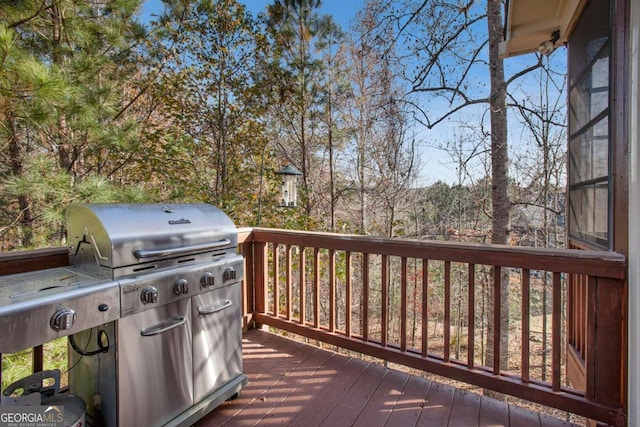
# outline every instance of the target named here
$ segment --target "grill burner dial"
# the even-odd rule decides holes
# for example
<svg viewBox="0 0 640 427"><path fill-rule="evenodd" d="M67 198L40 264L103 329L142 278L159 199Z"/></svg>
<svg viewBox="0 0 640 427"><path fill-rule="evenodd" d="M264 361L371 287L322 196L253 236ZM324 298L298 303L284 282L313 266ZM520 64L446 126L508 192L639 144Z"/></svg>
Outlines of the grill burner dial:
<svg viewBox="0 0 640 427"><path fill-rule="evenodd" d="M58 310L51 318L50 321L50 325L53 329L58 331L62 330L71 329L77 317L76 312L72 309L66 308Z"/></svg>
<svg viewBox="0 0 640 427"><path fill-rule="evenodd" d="M223 273L223 280L225 281L232 280L236 280L237 278L237 274L235 269L231 267L227 268L226 268Z"/></svg>
<svg viewBox="0 0 640 427"><path fill-rule="evenodd" d="M146 288L142 291L141 296L141 300L144 304L153 303L157 303L158 301L158 291L155 287L151 286L151 287Z"/></svg>
<svg viewBox="0 0 640 427"><path fill-rule="evenodd" d="M209 272L205 272L202 276L200 280L200 282L203 288L214 286L215 282L215 277L213 273Z"/></svg>
<svg viewBox="0 0 640 427"><path fill-rule="evenodd" d="M188 286L188 281L185 279L180 279L175 282L174 287L174 292L176 295L187 294L188 294L189 291Z"/></svg>

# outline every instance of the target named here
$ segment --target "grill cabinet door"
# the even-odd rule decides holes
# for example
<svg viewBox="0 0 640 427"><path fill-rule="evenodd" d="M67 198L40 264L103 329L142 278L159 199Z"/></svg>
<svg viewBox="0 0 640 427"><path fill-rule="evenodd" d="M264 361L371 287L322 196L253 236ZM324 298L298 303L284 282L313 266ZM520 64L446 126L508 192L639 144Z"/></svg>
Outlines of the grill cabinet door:
<svg viewBox="0 0 640 427"><path fill-rule="evenodd" d="M161 426L193 405L193 385L192 376L190 299L184 299L177 302L161 306L121 319L118 325L118 345L119 349L118 372L118 381L119 427Z"/></svg>
<svg viewBox="0 0 640 427"><path fill-rule="evenodd" d="M198 403L208 395L242 373L241 298L240 282L237 282L193 297L192 301L194 361L193 365L194 389L194 402Z"/></svg>

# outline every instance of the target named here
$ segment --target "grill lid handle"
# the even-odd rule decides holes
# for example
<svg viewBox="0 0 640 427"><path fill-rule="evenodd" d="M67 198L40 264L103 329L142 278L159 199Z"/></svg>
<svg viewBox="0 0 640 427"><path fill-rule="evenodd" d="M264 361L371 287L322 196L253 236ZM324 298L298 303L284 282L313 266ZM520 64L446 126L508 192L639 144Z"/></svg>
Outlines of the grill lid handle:
<svg viewBox="0 0 640 427"><path fill-rule="evenodd" d="M219 241L203 244L167 249L151 250L137 249L133 251L133 254L137 259L152 258L174 256L191 253L210 250L230 245L232 240L227 239L223 239Z"/></svg>

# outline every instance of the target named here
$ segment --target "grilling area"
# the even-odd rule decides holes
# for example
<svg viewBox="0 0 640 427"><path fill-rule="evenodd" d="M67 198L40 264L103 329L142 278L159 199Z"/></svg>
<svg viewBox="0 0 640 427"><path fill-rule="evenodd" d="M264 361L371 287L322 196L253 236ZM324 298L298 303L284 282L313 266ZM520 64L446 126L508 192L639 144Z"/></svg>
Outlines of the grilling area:
<svg viewBox="0 0 640 427"><path fill-rule="evenodd" d="M243 425L272 422L263 414L272 414L276 423L295 424L309 412L326 414L318 423L340 420L340 408L360 409L344 419L346 424L364 422L380 411L386 415L374 418L380 426L401 415L403 407L418 418L433 415L433 407L442 407L446 423L454 426L464 406L482 426L486 418L499 425L525 425L514 420L533 419L533 425L562 425L563 421L423 379L422 371L613 425L625 425L616 401L620 392L620 349L602 328L620 321L615 289L622 286L626 259L614 253L510 247L394 239L269 229L235 229L223 213L211 206L155 206L79 207L77 215L85 225L77 229L69 224L69 247L6 254L0 258L3 274L20 273L2 278L3 287L25 287L24 283L37 283L25 295L3 296L1 328L16 340L2 340L2 354L33 347L34 372L43 371L43 342L69 334L86 355L69 348L69 390L87 401L87 425ZM466 351L460 355L442 342L452 342L451 267L459 262L466 266L470 285L479 279L474 272L481 266L518 273L523 327L517 337L519 364L503 368L483 361L474 340L482 326L470 324L464 338ZM528 294L541 270L553 277L553 307L547 380L543 380L535 370L536 360ZM426 291L440 280L425 273L415 277L413 268L438 263L444 268L444 301L431 300ZM399 278L399 308L374 300L375 288L388 295L393 277ZM444 337L432 338L429 320L437 304L443 304ZM317 349L317 345L360 354L372 360L357 375L348 370L365 362ZM165 233L152 216L188 229L178 237ZM303 337L316 347L271 335L265 328ZM328 377L322 374L339 360L350 368ZM339 388L340 401L331 405L335 389L347 377L354 381ZM385 364L412 369L417 376L404 376ZM201 312L214 312L215 322L200 322ZM147 217L131 226L125 218L140 215ZM500 354L500 333L495 331L494 352ZM305 402L298 402L305 387L313 387ZM478 304L469 304L469 318L474 319ZM399 319L399 330L392 333L392 319ZM89 226L93 218L101 218L101 227ZM599 316L585 318L588 307ZM87 258L106 260L97 264L85 262ZM109 230L107 239L94 230ZM284 419L277 408L288 408ZM366 393L356 391L364 383Z"/></svg>
<svg viewBox="0 0 640 427"><path fill-rule="evenodd" d="M59 337L69 336L69 390L85 401L89 425L122 426L188 425L227 399L237 395L247 381L242 372L240 282L243 272L243 259L237 252L237 234L234 224L218 209L206 204L146 205L95 204L70 206L67 211L68 265L21 274L7 276L0 287L0 329L8 332L0 345L0 352L9 353L35 346Z"/></svg>

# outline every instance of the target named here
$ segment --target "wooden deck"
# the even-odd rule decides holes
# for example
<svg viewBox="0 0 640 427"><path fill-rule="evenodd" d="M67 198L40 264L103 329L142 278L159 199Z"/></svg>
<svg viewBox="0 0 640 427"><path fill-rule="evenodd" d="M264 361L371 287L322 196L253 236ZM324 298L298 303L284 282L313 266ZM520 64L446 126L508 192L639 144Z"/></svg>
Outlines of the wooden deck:
<svg viewBox="0 0 640 427"><path fill-rule="evenodd" d="M263 331L251 330L243 336L244 370L250 381L238 399L225 403L196 424L197 427L274 425L313 426L483 426L572 426L572 424L486 397L394 370L288 339Z"/></svg>

